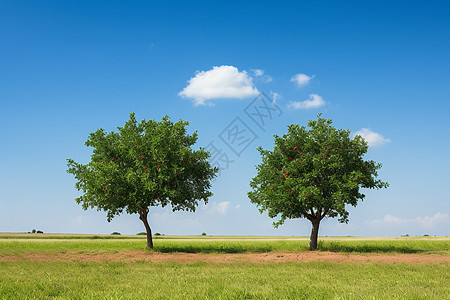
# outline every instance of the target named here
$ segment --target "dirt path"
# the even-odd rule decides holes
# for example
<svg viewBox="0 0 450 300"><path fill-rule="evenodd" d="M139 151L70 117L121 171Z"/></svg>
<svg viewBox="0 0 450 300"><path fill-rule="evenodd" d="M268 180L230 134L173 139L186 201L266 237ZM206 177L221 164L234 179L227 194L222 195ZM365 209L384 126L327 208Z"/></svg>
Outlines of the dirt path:
<svg viewBox="0 0 450 300"><path fill-rule="evenodd" d="M122 251L124 252L110 253L95 252L93 253L80 253L76 252L48 254L42 253L30 253L17 256L0 256L0 261L18 261L22 260L43 261L51 262L54 261L69 261L92 262L112 261L116 262L121 261L126 262L143 261L147 261L155 263L170 262L190 263L197 262L230 263L249 262L254 263L277 262L302 262L321 261L343 263L366 263L370 262L385 263L431 263L450 262L450 255L420 254L350 254L318 251L314 252L290 252L250 253L228 254L202 254L180 253L151 253L143 251Z"/></svg>

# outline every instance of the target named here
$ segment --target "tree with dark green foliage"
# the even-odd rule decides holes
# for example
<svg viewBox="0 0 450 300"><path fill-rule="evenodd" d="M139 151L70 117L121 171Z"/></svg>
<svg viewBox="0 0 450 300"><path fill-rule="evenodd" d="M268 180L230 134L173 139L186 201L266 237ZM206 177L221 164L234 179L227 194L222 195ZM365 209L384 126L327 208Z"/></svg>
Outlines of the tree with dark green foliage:
<svg viewBox="0 0 450 300"><path fill-rule="evenodd" d="M262 161L257 167L257 174L250 182L251 190L248 195L252 203L257 205L261 213L267 210L269 218L280 218L274 224L275 228L284 223L285 219L306 218L312 223L309 250L317 250L317 241L320 221L326 217L339 217L340 223L348 223L348 212L345 205L357 206L358 200L363 200L366 196L360 192L361 188L377 189L386 188L390 185L378 179L377 170L381 169L381 164L362 158L369 148L366 142L359 134L352 139L350 135L350 130L336 129L332 126L332 120L322 118L320 113L317 120L308 121L308 129L295 123L288 127L288 132L281 137L274 134L274 150L265 150L259 146L258 150L262 157Z"/></svg>
<svg viewBox="0 0 450 300"><path fill-rule="evenodd" d="M125 212L131 214L138 214L146 230L148 247L153 249L152 234L147 218L150 207L159 206L163 207L170 205L173 211L183 210L194 212L200 200L207 202L212 193L210 189L212 179L216 176L217 168L212 168L207 160L210 154L202 148L194 151L191 147L196 143L198 136L196 131L191 135L187 133L188 122L181 120L175 123L171 122L168 116L163 117L161 121L150 120L137 123L134 113L130 113L130 118L123 127L118 127L118 132L113 132L106 133L104 129L99 129L95 132L91 133L85 145L94 148L90 163L84 165L76 162L72 159L67 160L68 172L74 175L77 181L75 185L78 191L82 191L82 195L75 199L84 209L93 208L107 212L107 218L108 222L115 216Z"/></svg>

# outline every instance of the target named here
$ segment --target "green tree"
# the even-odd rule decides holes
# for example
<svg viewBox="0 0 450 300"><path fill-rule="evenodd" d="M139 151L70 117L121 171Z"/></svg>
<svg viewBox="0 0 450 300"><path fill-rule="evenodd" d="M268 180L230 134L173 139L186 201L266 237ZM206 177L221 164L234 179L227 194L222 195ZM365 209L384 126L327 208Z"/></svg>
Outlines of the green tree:
<svg viewBox="0 0 450 300"><path fill-rule="evenodd" d="M159 206L163 207L170 205L173 211L183 210L194 212L201 199L206 203L212 194L209 190L211 186L211 182L218 170L212 167L206 159L211 155L202 148L195 150L190 148L197 142L197 131L190 136L185 128L190 124L183 120L173 123L168 116L163 117L161 121L150 120L137 123L134 113L130 113L130 118L123 127L118 127L118 132L113 132L106 133L104 129L99 129L95 132L91 133L85 145L94 148L90 163L84 165L76 162L72 159L67 159L68 172L74 175L77 181L74 187L83 192L81 196L75 199L84 209L93 208L107 212L107 218L108 222L115 216L125 212L131 214L138 214L146 229L148 247L153 248L151 229L147 218L150 207Z"/></svg>
<svg viewBox="0 0 450 300"><path fill-rule="evenodd" d="M321 118L319 113L318 120L308 121L308 129L295 123L287 127L289 132L281 137L274 135L274 147L273 151L258 148L263 160L257 167L257 174L250 182L251 190L248 194L250 200L258 206L260 212L267 211L270 218L280 218L274 224L275 228L284 223L285 219L306 218L312 223L309 250L317 249L317 241L320 221L326 217L339 217L339 222L348 223L348 212L345 205L357 206L358 200L363 200L365 195L360 192L360 188L378 189L388 187L388 183L377 179L377 170L381 168L381 164L362 158L368 149L368 145L361 136L356 136L352 139L350 135L350 130L336 129L332 126L332 120Z"/></svg>

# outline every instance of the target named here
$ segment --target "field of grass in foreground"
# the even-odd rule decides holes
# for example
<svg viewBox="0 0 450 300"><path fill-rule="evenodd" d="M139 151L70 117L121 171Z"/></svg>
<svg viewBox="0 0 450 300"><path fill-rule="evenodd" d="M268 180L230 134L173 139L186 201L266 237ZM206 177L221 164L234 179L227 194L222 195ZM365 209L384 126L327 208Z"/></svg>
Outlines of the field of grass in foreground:
<svg viewBox="0 0 450 300"><path fill-rule="evenodd" d="M155 264L142 261L133 263L111 262L95 263L18 261L20 262L0 262L0 299L64 298L103 299L156 299L250 299L254 298L283 299L331 299L335 298L344 299L448 299L449 295L448 283L450 279L448 264L368 264L346 264L318 262L304 263L224 264L204 263L181 264L177 263L165 263Z"/></svg>
<svg viewBox="0 0 450 300"><path fill-rule="evenodd" d="M40 235L0 234L0 255L20 255L26 253L34 253L38 252L53 253L78 252L82 253L99 252L111 252L145 250L146 246L145 237L125 236L114 238L110 236L86 236L54 235ZM197 253L234 253L253 252L257 253L266 252L295 252L307 250L309 239L305 237L267 237L223 236L162 236L154 239L155 251L167 253L172 252ZM320 237L319 242L319 249L324 251L343 252L348 253L352 252L361 253L395 253L450 254L450 237L404 237L382 238L340 237Z"/></svg>
<svg viewBox="0 0 450 300"><path fill-rule="evenodd" d="M292 262L272 263L152 263L148 261L126 262L44 262L24 259L17 261L0 261L0 299L67 298L97 299L101 298L132 299L162 298L169 299L249 299L253 298L282 299L366 299L448 299L450 295L448 284L450 280L449 263L418 264L341 263L318 262L298 263ZM63 252L96 253L144 250L146 245L145 237L130 236L113 238L109 236L25 235L0 234L0 256L20 256L26 253L59 253ZM308 237L285 237L165 236L154 239L156 252L219 253L266 252L277 251L282 252L307 251ZM321 237L321 250L363 253L413 253L450 255L450 237L440 237L362 238L352 237Z"/></svg>

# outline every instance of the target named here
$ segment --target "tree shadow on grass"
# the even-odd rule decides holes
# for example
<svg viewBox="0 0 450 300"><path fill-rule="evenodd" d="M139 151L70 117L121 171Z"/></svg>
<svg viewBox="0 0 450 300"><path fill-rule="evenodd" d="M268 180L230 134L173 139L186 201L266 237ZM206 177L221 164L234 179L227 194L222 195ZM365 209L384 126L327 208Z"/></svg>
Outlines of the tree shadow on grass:
<svg viewBox="0 0 450 300"><path fill-rule="evenodd" d="M273 250L272 247L265 246L265 247L250 248L248 247L231 246L211 245L197 245L199 246L189 245L178 246L172 245L168 246L162 245L155 245L154 250L155 251L163 253L173 253L177 252L182 253L243 253L247 252L260 253L270 252Z"/></svg>
<svg viewBox="0 0 450 300"><path fill-rule="evenodd" d="M422 253L427 251L420 249L415 249L410 247L391 245L353 245L343 244L331 242L327 243L319 242L318 249L322 251L338 252L351 253L349 252L366 253L403 253L405 254Z"/></svg>
<svg viewBox="0 0 450 300"><path fill-rule="evenodd" d="M282 252L285 251L289 252L292 251L306 251L307 247L306 243L303 247L297 247L293 248L289 247L285 249L276 244L272 245L268 244L242 245L231 244L229 245L213 244L183 244L179 245L173 244L162 244L156 243L153 251L164 253L219 253L264 253L276 251ZM428 251L410 246L390 244L383 245L377 244L358 244L334 242L329 242L319 241L318 246L318 251L325 251L347 253L401 253L408 254L429 252Z"/></svg>

